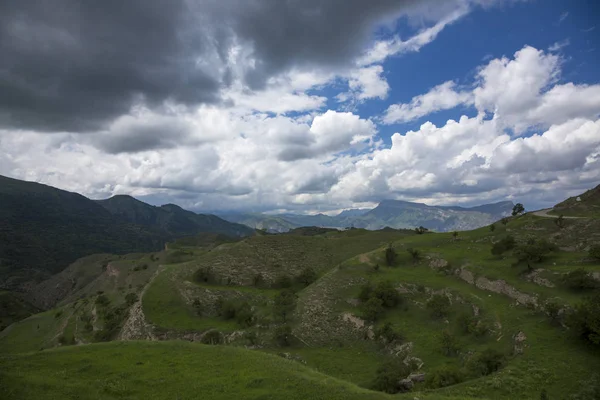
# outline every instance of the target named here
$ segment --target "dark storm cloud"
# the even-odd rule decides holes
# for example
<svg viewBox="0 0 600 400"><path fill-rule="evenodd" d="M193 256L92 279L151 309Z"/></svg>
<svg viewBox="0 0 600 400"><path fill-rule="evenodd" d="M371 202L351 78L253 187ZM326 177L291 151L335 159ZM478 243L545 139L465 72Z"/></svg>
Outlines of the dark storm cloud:
<svg viewBox="0 0 600 400"><path fill-rule="evenodd" d="M246 73L247 83L255 88L259 87L271 76L294 66L303 65L325 68L349 62L362 48L377 21L390 20L414 0L383 0L368 2L360 0L288 0L191 1L181 0L78 0L0 1L0 127L32 129L42 131L97 131L115 118L128 112L132 105L140 102L157 109L167 100L186 105L218 101L218 89L233 77L225 65L225 58L233 42L252 47L257 67Z"/></svg>

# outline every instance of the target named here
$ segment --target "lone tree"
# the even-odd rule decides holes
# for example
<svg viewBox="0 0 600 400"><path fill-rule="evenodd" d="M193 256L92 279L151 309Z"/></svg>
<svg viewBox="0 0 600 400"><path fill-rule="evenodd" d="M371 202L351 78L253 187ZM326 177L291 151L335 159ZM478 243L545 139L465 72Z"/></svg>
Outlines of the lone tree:
<svg viewBox="0 0 600 400"><path fill-rule="evenodd" d="M414 263L418 262L421 258L421 254L419 250L417 249L412 248L408 248L407 251L411 256L413 260Z"/></svg>
<svg viewBox="0 0 600 400"><path fill-rule="evenodd" d="M491 224L489 227L490 231L493 232L494 232L496 227L495 224Z"/></svg>
<svg viewBox="0 0 600 400"><path fill-rule="evenodd" d="M508 224L509 220L507 217L503 217L501 220L501 223L506 226Z"/></svg>
<svg viewBox="0 0 600 400"><path fill-rule="evenodd" d="M390 243L386 249L385 254L386 263L388 266L392 266L396 263L397 254L391 244Z"/></svg>
<svg viewBox="0 0 600 400"><path fill-rule="evenodd" d="M453 231L452 235L454 239L455 237L455 240L458 236L459 235L457 231Z"/></svg>
<svg viewBox="0 0 600 400"><path fill-rule="evenodd" d="M525 245L520 245L516 248L514 253L518 260L522 262L526 262L528 270L534 270L530 263L538 263L544 260L545 257L550 253L558 249L556 245L544 239L538 240L533 239L528 241Z"/></svg>
<svg viewBox="0 0 600 400"><path fill-rule="evenodd" d="M419 228L415 228L415 232L418 234L423 234L429 231L428 229L422 226L417 227Z"/></svg>
<svg viewBox="0 0 600 400"><path fill-rule="evenodd" d="M513 208L512 212L512 216L516 216L523 213L525 210L525 209L522 203L517 203Z"/></svg>

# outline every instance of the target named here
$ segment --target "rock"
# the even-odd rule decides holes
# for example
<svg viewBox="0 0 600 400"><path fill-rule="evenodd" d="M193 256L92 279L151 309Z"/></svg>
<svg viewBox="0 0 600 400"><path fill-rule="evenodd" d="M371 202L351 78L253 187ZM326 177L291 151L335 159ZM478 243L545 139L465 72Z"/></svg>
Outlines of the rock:
<svg viewBox="0 0 600 400"><path fill-rule="evenodd" d="M434 269L438 269L443 268L448 266L448 261L441 259L435 258L431 260L429 264L430 268Z"/></svg>
<svg viewBox="0 0 600 400"><path fill-rule="evenodd" d="M480 311L479 307L475 306L477 305L472 304L472 307L474 316L479 316Z"/></svg>
<svg viewBox="0 0 600 400"><path fill-rule="evenodd" d="M475 280L473 273L468 270L464 268L461 268L459 271L459 277L463 280L467 282L467 283L474 284Z"/></svg>
<svg viewBox="0 0 600 400"><path fill-rule="evenodd" d="M401 391L410 391L414 386L414 384L412 380L408 378L407 378L400 380L398 383L399 389L400 387Z"/></svg>
<svg viewBox="0 0 600 400"><path fill-rule="evenodd" d="M527 339L527 338L523 331L519 331L513 338L514 342L514 353L517 354L523 354L524 350L526 346L524 343Z"/></svg>
<svg viewBox="0 0 600 400"><path fill-rule="evenodd" d="M408 379L409 379L413 382L424 382L425 378L425 373L420 373L418 374L413 374L409 375Z"/></svg>
<svg viewBox="0 0 600 400"><path fill-rule="evenodd" d="M413 343L411 342L407 342L407 343L400 345L396 346L393 350L393 354L394 352L398 357L398 355L403 354L407 355L412 351L413 347Z"/></svg>
<svg viewBox="0 0 600 400"><path fill-rule="evenodd" d="M410 367L415 369L420 370L424 364L424 363L420 358L411 356L407 356L403 361L404 364Z"/></svg>

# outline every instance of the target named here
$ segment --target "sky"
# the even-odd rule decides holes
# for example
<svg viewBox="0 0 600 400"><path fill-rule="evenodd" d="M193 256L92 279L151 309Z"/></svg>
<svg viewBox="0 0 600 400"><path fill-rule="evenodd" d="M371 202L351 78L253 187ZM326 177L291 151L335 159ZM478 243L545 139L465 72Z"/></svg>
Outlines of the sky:
<svg viewBox="0 0 600 400"><path fill-rule="evenodd" d="M399 199L437 205L473 205L508 200L523 203L528 210L546 207L600 184L600 6L596 1L443 0L145 0L86 2L75 0L0 2L0 175L43 183L98 199L126 193L152 204L174 203L195 211L226 211L328 213L350 208L372 207L384 199Z"/></svg>

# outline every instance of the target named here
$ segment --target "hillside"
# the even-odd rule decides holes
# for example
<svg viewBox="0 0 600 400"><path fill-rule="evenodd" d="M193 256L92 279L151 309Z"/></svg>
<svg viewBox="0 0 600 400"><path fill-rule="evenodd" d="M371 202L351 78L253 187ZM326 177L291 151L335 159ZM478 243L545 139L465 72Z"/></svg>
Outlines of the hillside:
<svg viewBox="0 0 600 400"><path fill-rule="evenodd" d="M160 252L122 256L100 255L82 258L50 281L39 291L63 290L55 308L15 323L0 333L0 357L6 398L46 396L75 397L92 378L107 381L91 398L127 397L186 398L201 390L209 398L253 398L282 392L286 397L311 398L304 377L309 376L317 398L390 398L382 392L399 392L394 399L537 399L545 389L550 398L596 399L600 384L592 372L600 370L600 347L577 320L580 310L595 311L586 299L600 295L600 260L590 256L589 248L600 243L600 219L591 217L562 220L528 213L479 229L461 232L418 234L414 231L301 228L286 234L252 236L234 241L216 235L179 239ZM515 243L496 254L491 251L511 237ZM138 384L163 375L160 386ZM135 378L120 375L137 367ZM70 377L68 386L55 370ZM55 347L63 348L28 354L20 354ZM183 344L180 340L214 345ZM272 377L288 382L282 387ZM198 372L203 364L211 373ZM118 352L122 357L107 357Z"/></svg>
<svg viewBox="0 0 600 400"><path fill-rule="evenodd" d="M600 184L594 188L587 191L577 196L571 197L564 201L555 205L550 214L558 215L588 217L594 216L595 217L600 217Z"/></svg>
<svg viewBox="0 0 600 400"><path fill-rule="evenodd" d="M510 215L514 204L509 201L483 205L469 208L454 206L429 206L425 204L394 200L384 200L375 209L356 209L346 210L334 216L330 216L323 214L310 215L294 214L289 213L274 215L237 213L220 215L226 220L243 224L258 229L265 229L270 232L285 232L291 229L302 226L313 226L343 228L354 227L375 230L390 227L396 229L411 229L421 226L440 232L457 230L459 231L473 229L488 225L506 216Z"/></svg>
<svg viewBox="0 0 600 400"><path fill-rule="evenodd" d="M173 206L153 207L129 197L121 196L115 199L97 202L80 195L33 182L27 182L0 176L0 288L17 288L30 281L38 281L58 272L80 257L96 253L114 253L119 254L160 250L166 241L182 236L203 232L215 232L235 236L252 234L253 230L241 225L229 223L215 216L198 215Z"/></svg>

